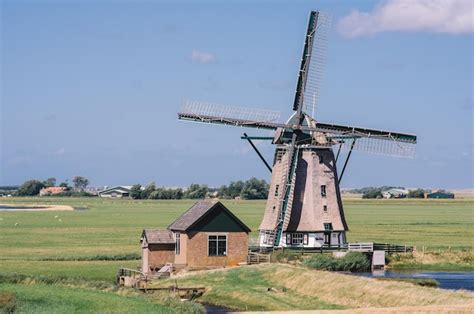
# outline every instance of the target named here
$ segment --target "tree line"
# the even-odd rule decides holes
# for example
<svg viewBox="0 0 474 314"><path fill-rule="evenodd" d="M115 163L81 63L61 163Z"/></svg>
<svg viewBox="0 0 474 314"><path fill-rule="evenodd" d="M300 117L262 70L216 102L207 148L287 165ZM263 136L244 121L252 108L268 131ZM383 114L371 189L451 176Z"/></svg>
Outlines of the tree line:
<svg viewBox="0 0 474 314"><path fill-rule="evenodd" d="M198 184L194 183L184 190L180 188L172 188L156 187L155 183L151 183L145 186L138 184L133 185L130 192L130 197L134 199L202 199L208 197L216 197L228 199L242 198L243 199L267 199L269 186L265 180L260 180L256 178L252 178L246 181L241 181L241 180L232 182L228 185L224 185L218 188L210 188L205 184Z"/></svg>
<svg viewBox="0 0 474 314"><path fill-rule="evenodd" d="M38 195L41 189L56 186L56 178L52 177L42 181L33 179L25 182L15 191L14 191L12 195L17 196L34 196ZM80 176L74 176L72 179L73 186L70 186L68 180L62 182L57 186L65 188L64 194L68 196L87 196L88 193L84 192L84 189L88 186L89 182L87 178Z"/></svg>
<svg viewBox="0 0 474 314"><path fill-rule="evenodd" d="M157 187L155 183L153 182L145 186L138 184L133 185L130 191L130 197L134 199L202 199L208 197L217 197L227 199L233 199L237 198L248 199L266 199L268 194L269 186L265 180L260 180L255 177L245 181L240 180L231 182L230 184L222 186L218 188L211 188L204 184L199 184L193 183L187 189L176 188ZM10 189L8 194L15 196L37 196L43 188L52 187L56 186L56 178L49 178L43 181L39 180L29 180L24 183L14 191ZM61 182L58 186L64 188L64 191L54 196L94 196L84 190L89 184L89 180L81 176L74 176L71 181L73 186L70 186L68 180Z"/></svg>
<svg viewBox="0 0 474 314"><path fill-rule="evenodd" d="M362 194L362 199L379 199L383 198L383 192L392 189L401 189L405 190L405 187L387 186L382 186L380 187L366 187L358 189L349 190L348 192ZM418 187L417 189L409 190L407 194L401 197L406 198L425 198L425 195L431 193L431 190L422 189ZM451 194L453 193L443 190L438 190L438 192Z"/></svg>

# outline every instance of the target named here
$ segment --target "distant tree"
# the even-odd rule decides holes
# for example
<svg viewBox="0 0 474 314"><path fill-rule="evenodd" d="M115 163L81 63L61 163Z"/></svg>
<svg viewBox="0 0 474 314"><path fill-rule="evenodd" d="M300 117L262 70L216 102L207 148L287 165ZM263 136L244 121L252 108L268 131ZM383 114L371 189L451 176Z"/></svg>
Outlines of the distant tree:
<svg viewBox="0 0 474 314"><path fill-rule="evenodd" d="M130 191L130 197L134 199L141 199L142 186L140 184L137 184L133 185Z"/></svg>
<svg viewBox="0 0 474 314"><path fill-rule="evenodd" d="M56 178L52 177L49 177L51 178L46 179L43 183L45 187L51 187L55 186L56 182Z"/></svg>
<svg viewBox="0 0 474 314"><path fill-rule="evenodd" d="M67 189L65 190L69 190L70 188L67 181L65 182L63 182L59 184L59 187L63 187Z"/></svg>
<svg viewBox="0 0 474 314"><path fill-rule="evenodd" d="M380 189L375 189L368 191L363 194L362 197L364 199L378 199L383 198L383 197L382 193Z"/></svg>
<svg viewBox="0 0 474 314"><path fill-rule="evenodd" d="M173 190L173 199L182 199L184 194L182 189L180 188L178 188Z"/></svg>
<svg viewBox="0 0 474 314"><path fill-rule="evenodd" d="M267 198L268 194L269 187L266 181L264 180L259 180L256 178L251 178L245 182L240 195L243 199L263 199Z"/></svg>
<svg viewBox="0 0 474 314"><path fill-rule="evenodd" d="M184 196L183 195L182 189L167 189L162 187L158 187L160 188L156 188L153 192L151 192L148 198L151 199L180 199Z"/></svg>
<svg viewBox="0 0 474 314"><path fill-rule="evenodd" d="M425 192L425 190L419 188L419 189L409 191L408 195L406 196L409 198L424 198Z"/></svg>
<svg viewBox="0 0 474 314"><path fill-rule="evenodd" d="M142 199L146 199L149 198L153 191L154 192L156 190L156 186L154 182L151 182L146 186L144 190L141 191L141 197Z"/></svg>
<svg viewBox="0 0 474 314"><path fill-rule="evenodd" d="M186 191L185 196L186 198L195 199L200 199L205 198L208 192L208 186L206 185L195 184L191 184L187 190Z"/></svg>
<svg viewBox="0 0 474 314"><path fill-rule="evenodd" d="M28 180L21 185L17 191L17 195L22 196L33 196L38 195L40 190L44 187L44 183L40 181L36 180Z"/></svg>
<svg viewBox="0 0 474 314"><path fill-rule="evenodd" d="M73 183L75 188L77 188L83 190L86 188L89 183L89 180L84 177L80 176L74 176L72 180Z"/></svg>

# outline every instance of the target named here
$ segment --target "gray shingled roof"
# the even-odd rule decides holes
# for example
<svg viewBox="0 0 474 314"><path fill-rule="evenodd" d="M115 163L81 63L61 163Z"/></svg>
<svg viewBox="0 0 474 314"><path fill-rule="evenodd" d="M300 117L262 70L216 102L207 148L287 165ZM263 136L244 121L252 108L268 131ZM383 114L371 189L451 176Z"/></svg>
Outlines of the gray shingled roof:
<svg viewBox="0 0 474 314"><path fill-rule="evenodd" d="M185 231L199 219L211 209L219 202L217 200L208 199L197 202L169 226L168 227L169 230Z"/></svg>
<svg viewBox="0 0 474 314"><path fill-rule="evenodd" d="M141 237L145 237L148 244L175 244L175 240L173 236L173 234L170 230L156 229L144 229Z"/></svg>

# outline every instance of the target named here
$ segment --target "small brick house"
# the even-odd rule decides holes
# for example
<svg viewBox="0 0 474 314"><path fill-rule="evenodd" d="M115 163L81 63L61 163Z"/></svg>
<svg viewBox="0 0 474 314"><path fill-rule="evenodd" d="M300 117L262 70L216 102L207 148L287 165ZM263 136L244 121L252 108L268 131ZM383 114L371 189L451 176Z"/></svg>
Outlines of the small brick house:
<svg viewBox="0 0 474 314"><path fill-rule="evenodd" d="M248 252L248 235L251 230L228 209L221 202L214 200L204 200L196 203L164 230L153 230L147 229L143 230L141 239L142 251L142 272L154 272L167 263L171 263L177 268L201 268L234 266L246 261Z"/></svg>

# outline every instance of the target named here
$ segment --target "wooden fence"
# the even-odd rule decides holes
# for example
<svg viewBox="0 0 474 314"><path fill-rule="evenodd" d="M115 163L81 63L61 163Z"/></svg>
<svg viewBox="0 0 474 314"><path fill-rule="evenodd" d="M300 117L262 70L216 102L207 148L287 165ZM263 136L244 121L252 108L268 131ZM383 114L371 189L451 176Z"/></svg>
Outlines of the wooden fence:
<svg viewBox="0 0 474 314"><path fill-rule="evenodd" d="M269 263L270 263L270 259L271 255L269 254L264 254L253 252L249 252L247 258L247 263L250 264Z"/></svg>

